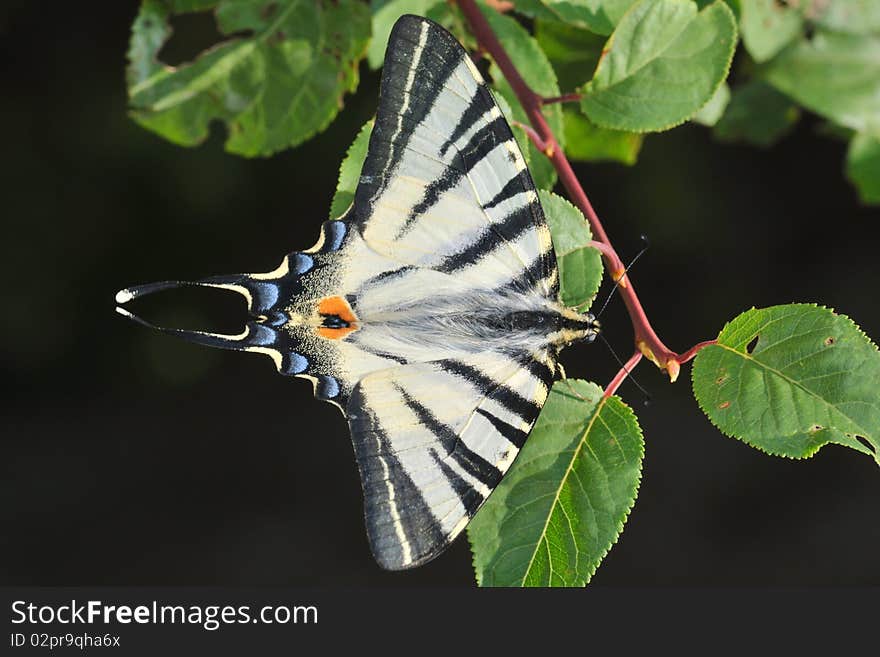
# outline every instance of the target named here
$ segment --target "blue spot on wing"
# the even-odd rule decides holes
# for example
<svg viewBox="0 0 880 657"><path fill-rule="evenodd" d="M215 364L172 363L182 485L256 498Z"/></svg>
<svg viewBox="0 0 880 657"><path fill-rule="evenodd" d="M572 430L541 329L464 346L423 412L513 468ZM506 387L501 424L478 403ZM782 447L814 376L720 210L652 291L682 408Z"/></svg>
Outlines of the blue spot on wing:
<svg viewBox="0 0 880 657"><path fill-rule="evenodd" d="M329 221L324 224L324 243L322 251L326 252L330 252L339 250L347 233L347 227L345 223L341 221Z"/></svg>
<svg viewBox="0 0 880 657"><path fill-rule="evenodd" d="M266 326L258 324L252 324L250 328L251 329L247 339L250 344L257 346L264 346L274 344L276 336L276 331Z"/></svg>
<svg viewBox="0 0 880 657"><path fill-rule="evenodd" d="M316 396L320 399L330 399L334 398L339 394L340 388L338 382L334 377L325 375L318 376L318 385L316 391Z"/></svg>
<svg viewBox="0 0 880 657"><path fill-rule="evenodd" d="M274 307L278 300L279 294L279 287L277 283L272 282L256 281L252 279L250 285L254 299L254 308L263 313Z"/></svg>
<svg viewBox="0 0 880 657"><path fill-rule="evenodd" d="M303 372L309 367L309 362L307 358L300 354L295 352L290 352L284 360L283 369L282 373L288 375L295 375Z"/></svg>
<svg viewBox="0 0 880 657"><path fill-rule="evenodd" d="M296 253L293 257L292 267L294 272L298 274L303 274L311 270L314 265L314 261L312 257L303 253Z"/></svg>

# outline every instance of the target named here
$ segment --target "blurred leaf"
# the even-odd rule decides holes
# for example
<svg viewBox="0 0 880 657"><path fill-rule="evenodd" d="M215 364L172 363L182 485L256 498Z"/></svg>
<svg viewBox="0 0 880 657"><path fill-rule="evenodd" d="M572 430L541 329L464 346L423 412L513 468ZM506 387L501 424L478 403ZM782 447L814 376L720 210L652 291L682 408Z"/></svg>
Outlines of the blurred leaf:
<svg viewBox="0 0 880 657"><path fill-rule="evenodd" d="M875 0L828 0L820 3L813 2L810 18L818 24L833 31L855 33L859 34L880 33L880 3Z"/></svg>
<svg viewBox="0 0 880 657"><path fill-rule="evenodd" d="M347 211L353 201L363 165L365 160L374 121L370 119L361 129L348 150L340 166L337 187L331 203L329 219L338 219Z"/></svg>
<svg viewBox="0 0 880 657"><path fill-rule="evenodd" d="M714 128L714 133L717 138L724 140L741 140L760 146L769 146L790 131L799 118L799 110L789 98L761 80L752 80L733 90L731 100L725 112Z"/></svg>
<svg viewBox="0 0 880 657"><path fill-rule="evenodd" d="M690 120L706 126L714 126L720 119L730 101L731 95L730 89L726 82L722 82L711 98Z"/></svg>
<svg viewBox="0 0 880 657"><path fill-rule="evenodd" d="M741 15L741 4L742 0L724 0L733 13L738 22ZM695 0L699 9L702 9L716 1L714 0Z"/></svg>
<svg viewBox="0 0 880 657"><path fill-rule="evenodd" d="M604 398L602 389L592 383L570 379L555 383L535 426L519 455L504 478L468 526L477 581L480 586L584 586L591 578L602 559L617 539L635 500L640 480L644 445L635 414L617 397Z"/></svg>
<svg viewBox="0 0 880 657"><path fill-rule="evenodd" d="M555 73L549 61L536 40L514 19L490 9L483 8L483 12L492 28L525 81L535 92L546 97L558 96L560 93ZM556 181L556 173L551 163L529 140L519 142L522 151L530 151L527 160L536 188L551 189ZM515 120L525 124L529 123L525 112L497 65L493 63L490 72L495 89L510 105ZM561 108L557 104L544 107L544 115L560 146L564 148L564 132ZM516 136L521 137L524 133L518 131Z"/></svg>
<svg viewBox="0 0 880 657"><path fill-rule="evenodd" d="M371 5L372 15L372 37L367 54L369 66L374 70L382 67L388 40L393 26L400 16L408 14L427 16L429 11L438 7L446 7L444 0L372 0Z"/></svg>
<svg viewBox="0 0 880 657"><path fill-rule="evenodd" d="M598 290L602 280L603 267L599 251L591 246L592 237L589 225L580 211L576 207L560 196L544 190L539 190L540 199L551 233L554 250L559 270L560 286L560 299L566 306L589 308Z"/></svg>
<svg viewBox="0 0 880 657"><path fill-rule="evenodd" d="M549 60L558 78L560 89L570 91L591 79L598 63L606 39L586 30L555 21L535 20L535 38Z"/></svg>
<svg viewBox="0 0 880 657"><path fill-rule="evenodd" d="M700 406L712 422L723 432L771 454L797 458L810 457L827 443L837 443L870 455L880 463L880 385L880 354L875 346L849 318L822 307L806 304L791 304L747 311L726 325L718 337L718 344L706 347L697 354L693 370L693 389Z"/></svg>
<svg viewBox="0 0 880 657"><path fill-rule="evenodd" d="M852 129L835 123L829 120L824 120L814 127L816 134L838 140L849 142L857 133Z"/></svg>
<svg viewBox="0 0 880 657"><path fill-rule="evenodd" d="M560 21L576 27L583 28L600 35L609 35L628 9L634 4L636 0L515 0L515 8L517 12L533 17Z"/></svg>
<svg viewBox="0 0 880 657"><path fill-rule="evenodd" d="M783 4L776 0L740 0L741 7L740 30L745 48L756 62L762 62L771 58L802 33L804 26L804 16L800 5Z"/></svg>
<svg viewBox="0 0 880 657"><path fill-rule="evenodd" d="M857 131L866 131L880 127L880 36L865 36L818 31L811 40L802 40L782 52L760 70L760 75L777 88L809 109Z"/></svg>
<svg viewBox="0 0 880 657"><path fill-rule="evenodd" d="M691 0L641 0L624 17L609 40L592 81L582 87L581 108L593 122L602 127L640 132L666 130L685 121L706 104L726 77L736 42L736 24L732 13L725 3L718 0L699 12Z"/></svg>
<svg viewBox="0 0 880 657"><path fill-rule="evenodd" d="M571 160L586 161L615 161L628 165L635 165L645 134L600 128L591 123L588 118L574 108L565 107L563 113L566 142L566 154Z"/></svg>
<svg viewBox="0 0 880 657"><path fill-rule="evenodd" d="M315 3L304 0L221 0L213 3L182 0L144 0L132 29L127 76L132 115L137 122L174 143L187 146L197 145L208 136L210 122L218 118L228 127L227 151L247 156L266 155L299 144L328 126L341 108L343 93L354 91L358 82L358 61L364 55L370 33L369 8L354 0L342 0L332 3ZM230 38L203 52L194 62L174 68L159 63L157 54L171 33L168 21L172 14L215 6L220 33Z"/></svg>
<svg viewBox="0 0 880 657"><path fill-rule="evenodd" d="M850 143L847 155L846 172L848 177L857 188L861 199L865 203L880 204L880 138L874 135L866 134L857 134Z"/></svg>

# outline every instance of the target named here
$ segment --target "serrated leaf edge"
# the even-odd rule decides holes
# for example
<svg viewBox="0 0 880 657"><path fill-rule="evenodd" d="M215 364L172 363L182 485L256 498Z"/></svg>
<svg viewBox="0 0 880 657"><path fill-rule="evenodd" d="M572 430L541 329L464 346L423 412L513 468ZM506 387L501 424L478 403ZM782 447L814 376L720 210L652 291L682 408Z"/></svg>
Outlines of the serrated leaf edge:
<svg viewBox="0 0 880 657"><path fill-rule="evenodd" d="M617 544L638 497L643 475L642 465L645 453L644 436L635 414L632 410L619 396L608 397L602 396L596 406L595 410L576 447L572 452L572 457L556 491L555 496L543 528L536 543L535 548L520 582L519 586L524 588L526 579L547 529L552 512L558 502L561 491L576 460L580 454L587 434L589 433L603 406L607 404L609 399L617 400L629 419L633 420L637 431L639 448L638 453L639 467L631 502L616 522L616 532L612 540L596 560L590 571L586 574L583 586L587 585L613 546ZM476 557L471 540L472 554L471 560L478 586L482 586L482 580L476 562Z"/></svg>
<svg viewBox="0 0 880 657"><path fill-rule="evenodd" d="M763 453L776 457L786 458L790 460L803 460L814 457L826 445L840 445L840 443L828 441L818 445L802 455L793 455L774 451L763 446L756 444L746 437L739 436L720 427L711 416L700 398L696 393L694 376L696 368L696 362L700 357L699 352L695 358L695 363L691 370L691 389L699 407L711 424L724 436L735 439ZM832 308L816 303L793 303L791 304L781 304L759 309L753 306L742 312L732 319L727 321L719 332L718 337L735 321L747 313L757 310L767 310L774 307L787 306L826 310L848 322L856 331L876 352L880 351L877 344L864 332L858 324L847 315L837 312ZM880 450L874 455L874 459L880 466ZM729 351L739 354L742 353L728 347Z"/></svg>
<svg viewBox="0 0 880 657"><path fill-rule="evenodd" d="M697 15L698 16L713 6L719 6L723 7L722 11L726 11L734 30L724 68L724 73L717 84L713 87L705 102L692 113L682 119L654 128L625 128L604 123L600 120L596 120L581 109L582 113L592 122L599 127L638 134L643 134L666 131L679 126L687 122L707 105L723 82L728 78L738 41L738 30L736 18L732 11L724 0L717 0L711 4L704 7ZM593 80L580 87L578 91L588 98L586 88ZM614 36L612 32L607 43L610 44ZM639 3L635 3L626 13L630 12ZM602 63L601 58L596 70L597 72ZM686 26L681 32L688 28Z"/></svg>

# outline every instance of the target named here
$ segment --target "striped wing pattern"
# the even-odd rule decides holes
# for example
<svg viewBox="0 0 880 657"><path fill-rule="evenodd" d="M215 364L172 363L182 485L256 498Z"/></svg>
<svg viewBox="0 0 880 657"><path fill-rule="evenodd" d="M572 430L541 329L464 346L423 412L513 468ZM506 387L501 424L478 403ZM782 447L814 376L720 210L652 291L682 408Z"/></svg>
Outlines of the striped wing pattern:
<svg viewBox="0 0 880 657"><path fill-rule="evenodd" d="M511 271L521 272L528 283L538 284L543 293L555 298L557 290L555 261L550 248L550 235L528 170L512 133L492 95L472 61L454 37L426 19L406 15L394 26L387 50L377 115L354 205L354 219L369 247L403 265L420 266L455 274L458 279L480 286L508 283Z"/></svg>
<svg viewBox="0 0 880 657"><path fill-rule="evenodd" d="M282 373L312 380L317 398L335 403L347 417L363 484L368 535L376 560L387 569L411 568L435 557L459 534L506 472L537 418L556 372L556 353L576 318L565 315L558 303L557 270L549 231L531 178L510 129L476 67L454 37L428 19L406 15L397 22L389 39L375 124L354 201L344 218L324 223L318 243L310 249L289 254L272 273L212 277L193 282L170 281L127 288L116 295L119 304L153 292L188 285L225 288L244 295L252 318L239 336L159 328L198 344L268 354ZM124 308L119 313L152 327Z"/></svg>
<svg viewBox="0 0 880 657"><path fill-rule="evenodd" d="M555 299L557 293L556 270L548 231L532 180L508 125L471 59L452 36L426 19L408 16L397 22L388 45L376 121L351 216L366 248L397 266L377 284L359 281L359 313L415 295L448 290L448 294L467 295L467 287L498 288L505 286ZM364 489L367 530L376 560L387 569L417 566L439 554L458 535L504 475L537 418L555 374L555 358L549 352L461 349L444 354L442 348L428 349L423 357L408 352L408 362L366 375L354 385L346 409Z"/></svg>
<svg viewBox="0 0 880 657"><path fill-rule="evenodd" d="M364 486L367 529L374 555L382 566L391 570L419 565L438 555L460 532L501 479L524 442L546 398L550 380L535 378L521 363L510 361L494 353L471 358L471 364L450 360L416 363L367 375L354 389L348 408L349 423Z"/></svg>

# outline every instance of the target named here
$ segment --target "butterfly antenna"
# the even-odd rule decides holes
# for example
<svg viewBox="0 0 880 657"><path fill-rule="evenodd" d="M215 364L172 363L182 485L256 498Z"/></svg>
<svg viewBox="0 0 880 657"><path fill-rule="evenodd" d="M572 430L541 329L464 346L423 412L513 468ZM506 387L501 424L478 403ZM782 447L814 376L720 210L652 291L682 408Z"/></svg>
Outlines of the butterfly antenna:
<svg viewBox="0 0 880 657"><path fill-rule="evenodd" d="M602 333L598 333L598 335L612 354L622 369L627 372L627 379L631 381L641 392L644 396L644 403L646 406L650 404L651 400L651 395L635 378L625 364L617 354Z"/></svg>
<svg viewBox="0 0 880 657"><path fill-rule="evenodd" d="M617 278L612 289L608 294L598 313L594 316L598 319L603 313L608 305L614 294L620 286L620 283L636 262L648 249L650 245L647 236L643 234L640 237L643 243L643 247L636 255L627 266L621 276Z"/></svg>

